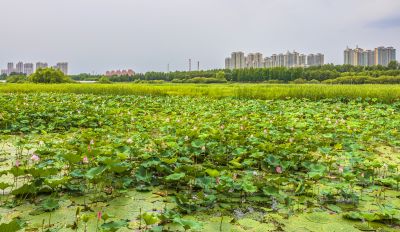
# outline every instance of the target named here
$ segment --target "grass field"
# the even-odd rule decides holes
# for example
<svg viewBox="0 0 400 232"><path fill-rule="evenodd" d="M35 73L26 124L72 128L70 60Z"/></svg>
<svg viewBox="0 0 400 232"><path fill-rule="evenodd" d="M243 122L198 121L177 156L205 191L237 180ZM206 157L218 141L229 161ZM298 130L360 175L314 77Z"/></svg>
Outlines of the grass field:
<svg viewBox="0 0 400 232"><path fill-rule="evenodd" d="M252 99L270 99L303 98L314 100L329 98L353 99L362 98L377 99L380 101L389 103L400 99L400 85L297 85L288 85L284 84L280 85L262 84L209 84L205 85L195 84L163 84L159 85L153 84L131 84L124 83L120 84L59 84L55 85L25 84L0 84L0 92L7 93L23 93L42 92L65 93L112 95L146 95L161 96L165 95L180 96L206 96L215 98L230 97Z"/></svg>

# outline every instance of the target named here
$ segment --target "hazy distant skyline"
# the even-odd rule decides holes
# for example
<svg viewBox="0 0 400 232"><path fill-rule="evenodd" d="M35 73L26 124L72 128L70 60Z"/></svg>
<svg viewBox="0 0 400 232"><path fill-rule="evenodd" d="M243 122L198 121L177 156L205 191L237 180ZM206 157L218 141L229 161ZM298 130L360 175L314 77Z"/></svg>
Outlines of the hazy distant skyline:
<svg viewBox="0 0 400 232"><path fill-rule="evenodd" d="M348 46L372 49L379 46L392 46L400 50L400 0L394 0L33 0L1 0L0 27L0 68L5 68L8 62L32 62L43 61L53 64L64 61L69 62L70 73L103 73L107 70L131 68L138 72L153 71L166 71L168 62L171 70L188 70L188 58L192 59L192 68L196 69L196 62L200 61L201 69L224 68L224 58L234 51L260 52L267 56L272 54L295 50L301 53L325 53L325 63L343 64L343 50Z"/></svg>

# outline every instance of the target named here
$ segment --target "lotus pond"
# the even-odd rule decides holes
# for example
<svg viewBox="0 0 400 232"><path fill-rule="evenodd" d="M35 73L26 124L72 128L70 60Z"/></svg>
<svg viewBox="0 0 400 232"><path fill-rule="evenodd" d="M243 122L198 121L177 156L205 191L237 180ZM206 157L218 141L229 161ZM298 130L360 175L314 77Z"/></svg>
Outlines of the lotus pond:
<svg viewBox="0 0 400 232"><path fill-rule="evenodd" d="M306 99L266 100L172 96L128 96L55 93L2 93L0 97L0 231L319 231L400 231L400 102L381 103L377 101L324 99L311 101Z"/></svg>

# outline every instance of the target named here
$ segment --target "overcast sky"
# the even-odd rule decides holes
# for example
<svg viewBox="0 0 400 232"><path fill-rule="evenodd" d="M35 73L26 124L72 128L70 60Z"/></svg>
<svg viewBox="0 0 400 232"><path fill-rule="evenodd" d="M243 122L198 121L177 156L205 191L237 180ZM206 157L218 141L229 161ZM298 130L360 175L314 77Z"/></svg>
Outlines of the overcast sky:
<svg viewBox="0 0 400 232"><path fill-rule="evenodd" d="M200 61L201 69L224 68L224 60L232 51L261 52L265 55L295 50L301 53L324 53L326 63L343 64L343 51L347 45L354 47L372 48L383 45L400 49L400 0L0 0L0 67L5 68L8 61L22 61L27 62L46 61L53 64L59 61L69 61L71 73L101 73L111 69L131 68L138 72L153 71L166 71L168 62L171 70L188 70L188 58L193 58L193 63Z"/></svg>

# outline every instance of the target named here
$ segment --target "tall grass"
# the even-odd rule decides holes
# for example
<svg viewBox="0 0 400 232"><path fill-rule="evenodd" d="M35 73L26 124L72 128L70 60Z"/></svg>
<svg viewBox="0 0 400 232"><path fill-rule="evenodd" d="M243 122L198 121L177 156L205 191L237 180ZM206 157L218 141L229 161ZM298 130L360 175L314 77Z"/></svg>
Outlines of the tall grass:
<svg viewBox="0 0 400 232"><path fill-rule="evenodd" d="M228 97L259 99L305 98L315 100L330 98L355 99L360 98L375 98L382 102L389 103L400 100L400 85L314 85L310 84L298 85L256 84L211 84L207 85L195 84L131 84L124 83L120 84L0 84L0 93L23 93L42 92L65 93L88 94L113 95L146 95L163 96L167 95L190 96L206 96L215 98Z"/></svg>

